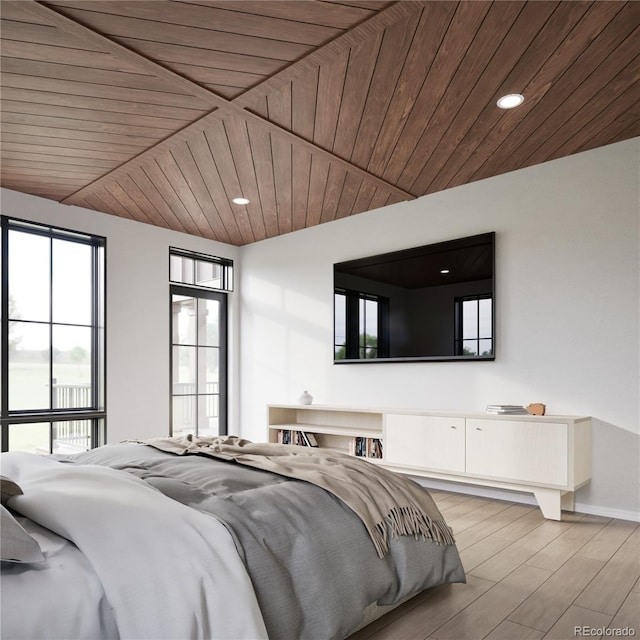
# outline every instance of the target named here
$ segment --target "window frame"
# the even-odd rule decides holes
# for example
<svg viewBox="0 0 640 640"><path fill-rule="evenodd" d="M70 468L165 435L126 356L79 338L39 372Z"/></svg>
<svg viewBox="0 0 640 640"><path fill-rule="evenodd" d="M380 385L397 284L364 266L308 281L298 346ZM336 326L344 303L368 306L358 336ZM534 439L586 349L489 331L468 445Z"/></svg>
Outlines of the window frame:
<svg viewBox="0 0 640 640"><path fill-rule="evenodd" d="M495 358L495 352L494 300L491 293L484 293L455 297L454 302L455 325L454 332L454 355L459 356L464 356L463 350L465 341L476 340L478 354L474 356L469 356L475 359L484 358ZM478 310L477 317L477 338L469 338L465 339L463 335L463 302L476 301ZM480 336L480 321L479 304L481 300L490 300L491 304L491 335L487 337L485 336ZM480 342L484 340L491 340L491 351L489 355L484 356L480 354Z"/></svg>
<svg viewBox="0 0 640 640"><path fill-rule="evenodd" d="M232 259L218 257L181 249L174 247L169 247L169 282L173 285L192 287L193 289L233 292L234 263ZM194 282L186 282L183 280L176 280L172 279L171 259L173 256L192 260L196 263L213 264L221 268L221 287L212 287L196 283L194 277Z"/></svg>
<svg viewBox="0 0 640 640"><path fill-rule="evenodd" d="M349 360L371 361L388 356L389 348L389 299L384 296L341 287L334 287L334 318L335 320L335 303L337 295L345 295L345 345L338 345L336 341L336 325L334 320L334 363L340 363ZM377 353L375 358L367 358L365 345L365 357L360 357L360 305L361 301L365 303L369 301L377 302L377 318L378 336ZM336 358L336 348L345 346L345 358ZM366 336L366 323L363 330Z"/></svg>
<svg viewBox="0 0 640 640"><path fill-rule="evenodd" d="M9 216L1 215L0 220L1 287L0 298L0 378L0 450L4 452L10 450L9 429L13 425L43 423L49 423L49 453L53 452L54 430L57 423L90 420L89 447L94 448L106 442L107 417L106 412L106 267L106 238L93 234ZM91 395L92 401L88 407L70 408L53 408L53 349L52 336L53 326L60 323L53 322L52 312L53 296L49 301L49 318L46 323L49 327L49 407L45 409L29 409L9 410L9 233L12 230L48 238L50 243L57 239L91 246L91 297L91 324ZM50 295L53 284L51 273L53 259L50 255L49 287Z"/></svg>
<svg viewBox="0 0 640 640"><path fill-rule="evenodd" d="M169 278L169 325L170 347L170 399L169 434L174 435L174 397L179 394L174 394L174 347L179 345L174 344L173 332L173 295L181 295L201 299L217 300L220 304L219 333L219 364L220 370L218 430L219 435L226 435L228 431L228 399L229 377L228 348L228 320L229 294L233 291L234 277L234 263L232 259L219 257L169 246L168 274ZM195 273L199 263L220 266L220 287L213 287L196 283ZM172 279L172 257L186 258L193 261L194 273L193 282ZM196 335L196 371L198 371L198 339ZM196 415L195 434L198 434L198 416L196 399ZM196 398L203 394L198 394L198 379L196 375Z"/></svg>
<svg viewBox="0 0 640 640"><path fill-rule="evenodd" d="M228 302L227 295L221 291L170 284L170 301L169 305L170 321L169 329L170 333L170 400L169 435L174 436L174 397L182 394L173 394L174 382L173 378L174 366L174 346L187 346L180 343L174 343L173 336L173 295L184 295L189 297L215 300L220 303L220 318L219 331L220 335L219 354L220 377L219 398L219 435L228 435ZM196 335L195 345L196 349L196 372L198 371L198 339ZM196 414L195 435L198 435L198 425L197 400L196 402ZM196 373L196 391L193 395L197 398L201 395L208 395L198 393L198 379Z"/></svg>

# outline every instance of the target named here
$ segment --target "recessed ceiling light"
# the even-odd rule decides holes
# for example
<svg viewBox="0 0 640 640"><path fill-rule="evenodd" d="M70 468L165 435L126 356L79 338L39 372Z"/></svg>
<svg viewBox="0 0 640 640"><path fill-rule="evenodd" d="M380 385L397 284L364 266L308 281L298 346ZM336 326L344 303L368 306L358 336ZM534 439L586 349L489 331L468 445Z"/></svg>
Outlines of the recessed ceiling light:
<svg viewBox="0 0 640 640"><path fill-rule="evenodd" d="M524 102L524 96L520 94L510 94L500 97L497 102L497 106L503 109L511 109L516 107L520 105Z"/></svg>
<svg viewBox="0 0 640 640"><path fill-rule="evenodd" d="M450 270L448 269L441 269L440 272L442 274L446 274L450 273Z"/></svg>
<svg viewBox="0 0 640 640"><path fill-rule="evenodd" d="M250 201L249 199L241 197L236 197L238 198L233 198L232 202L239 205L245 205L249 203Z"/></svg>

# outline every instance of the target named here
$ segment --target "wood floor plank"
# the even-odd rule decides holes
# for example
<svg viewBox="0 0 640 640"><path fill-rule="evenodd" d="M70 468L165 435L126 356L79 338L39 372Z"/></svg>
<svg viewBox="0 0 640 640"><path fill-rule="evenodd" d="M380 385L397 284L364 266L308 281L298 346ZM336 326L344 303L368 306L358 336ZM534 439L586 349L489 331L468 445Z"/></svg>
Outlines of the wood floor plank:
<svg viewBox="0 0 640 640"><path fill-rule="evenodd" d="M515 504L499 513L493 518L483 521L472 527L464 531L456 537L458 549L462 550L472 545L490 535L502 529L510 523L532 512L534 508L524 505Z"/></svg>
<svg viewBox="0 0 640 640"><path fill-rule="evenodd" d="M544 633L538 630L527 627L505 620L492 631L484 640L513 640L516 638L519 640L540 640L544 635Z"/></svg>
<svg viewBox="0 0 640 640"><path fill-rule="evenodd" d="M640 555L637 550L631 546L623 547L617 551L593 580L575 601L576 605L614 616L630 592L640 575Z"/></svg>
<svg viewBox="0 0 640 640"><path fill-rule="evenodd" d="M631 529L635 524L624 521L618 521L612 520L591 539L578 553L587 557L604 561L608 561L618 549L623 544L627 546L635 546L634 536Z"/></svg>
<svg viewBox="0 0 640 640"><path fill-rule="evenodd" d="M613 617L602 613L576 606L570 606L544 637L545 640L566 640L575 638L580 634L576 633L576 628L601 629L606 628L611 621ZM594 635L599 638L600 635Z"/></svg>
<svg viewBox="0 0 640 640"><path fill-rule="evenodd" d="M453 530L455 535L457 535L469 528L479 523L492 517L513 505L513 503L498 501L492 501L474 510L459 517L447 518L447 522Z"/></svg>
<svg viewBox="0 0 640 640"><path fill-rule="evenodd" d="M507 576L514 570L546 546L572 525L568 523L547 520L524 536L473 569L473 575L486 579L498 582Z"/></svg>
<svg viewBox="0 0 640 640"><path fill-rule="evenodd" d="M551 629L582 591L604 566L605 562L576 554L557 571L536 591L507 618L511 621L547 632Z"/></svg>
<svg viewBox="0 0 640 640"><path fill-rule="evenodd" d="M466 571L469 572L494 556L514 542L527 534L542 524L544 520L539 510L533 510L517 520L502 528L495 533L477 542L473 545L461 550L460 555Z"/></svg>
<svg viewBox="0 0 640 640"><path fill-rule="evenodd" d="M437 503L439 509L443 509L460 504L474 497L467 494L459 493L448 493L443 496L441 496Z"/></svg>
<svg viewBox="0 0 640 640"><path fill-rule="evenodd" d="M568 529L551 543L527 560L527 564L541 568L556 570L573 555L604 528L608 520L598 516L587 516L580 522L580 526L573 526Z"/></svg>
<svg viewBox="0 0 640 640"><path fill-rule="evenodd" d="M640 526L635 523L627 523L633 525L637 525L633 532L630 536L625 543L625 545L634 545L635 547L640 549ZM621 522L627 522L626 520Z"/></svg>
<svg viewBox="0 0 640 640"><path fill-rule="evenodd" d="M494 630L514 609L524 601L542 584L552 575L550 571L529 566L523 565L489 590L456 615L446 624L433 633L433 637L439 640L470 640L478 638L483 638Z"/></svg>
<svg viewBox="0 0 640 640"><path fill-rule="evenodd" d="M526 515L503 528L496 534L513 542L519 539L524 535L531 531L536 527L542 524L546 521L539 508L534 507Z"/></svg>
<svg viewBox="0 0 640 640"><path fill-rule="evenodd" d="M632 629L635 633L629 632L628 637L636 636L640 635L640 593L632 591L625 600L610 624L608 628L613 630L620 629Z"/></svg>
<svg viewBox="0 0 640 640"><path fill-rule="evenodd" d="M480 498L476 498L469 496L467 500L458 503L454 505L448 505L440 509L448 522L454 518L465 514L478 508L486 504L486 499Z"/></svg>
<svg viewBox="0 0 640 640"><path fill-rule="evenodd" d="M467 548L460 551L460 557L466 572L471 572L477 567L481 565L510 545L509 540L493 535Z"/></svg>

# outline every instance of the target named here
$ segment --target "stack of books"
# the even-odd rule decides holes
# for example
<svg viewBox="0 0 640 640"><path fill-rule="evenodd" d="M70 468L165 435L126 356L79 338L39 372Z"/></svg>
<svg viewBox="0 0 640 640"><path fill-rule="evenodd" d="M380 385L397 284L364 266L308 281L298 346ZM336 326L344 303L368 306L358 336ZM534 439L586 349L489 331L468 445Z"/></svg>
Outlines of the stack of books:
<svg viewBox="0 0 640 640"><path fill-rule="evenodd" d="M496 414L513 414L517 415L528 414L527 410L522 406L517 405L497 404L491 404L486 406L486 412Z"/></svg>

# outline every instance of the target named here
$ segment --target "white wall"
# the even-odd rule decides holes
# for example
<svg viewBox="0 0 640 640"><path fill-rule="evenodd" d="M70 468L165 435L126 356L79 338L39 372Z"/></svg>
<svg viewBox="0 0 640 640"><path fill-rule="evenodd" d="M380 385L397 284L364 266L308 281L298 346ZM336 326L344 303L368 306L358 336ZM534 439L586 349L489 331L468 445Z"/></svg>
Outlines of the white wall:
<svg viewBox="0 0 640 640"><path fill-rule="evenodd" d="M639 138L363 214L246 246L242 251L241 288L241 408L242 436L257 440L265 439L266 404L295 402L302 389L308 389L317 403L455 410L483 411L487 403L546 403L548 413L594 416L593 482L577 494L577 502L594 512L638 515L639 370ZM496 362L408 363L332 365L332 264L337 262L488 231L496 231Z"/></svg>
<svg viewBox="0 0 640 640"><path fill-rule="evenodd" d="M0 211L5 215L91 233L107 237L107 436L108 442L167 435L169 428L169 290L168 271L170 246L236 259L239 255L236 247L72 206L64 206L48 200L3 189L0 193ZM237 315L232 297L230 309L231 354L237 350ZM231 393L237 399L237 369L233 358L230 363ZM237 420L237 401L230 406L230 420Z"/></svg>

